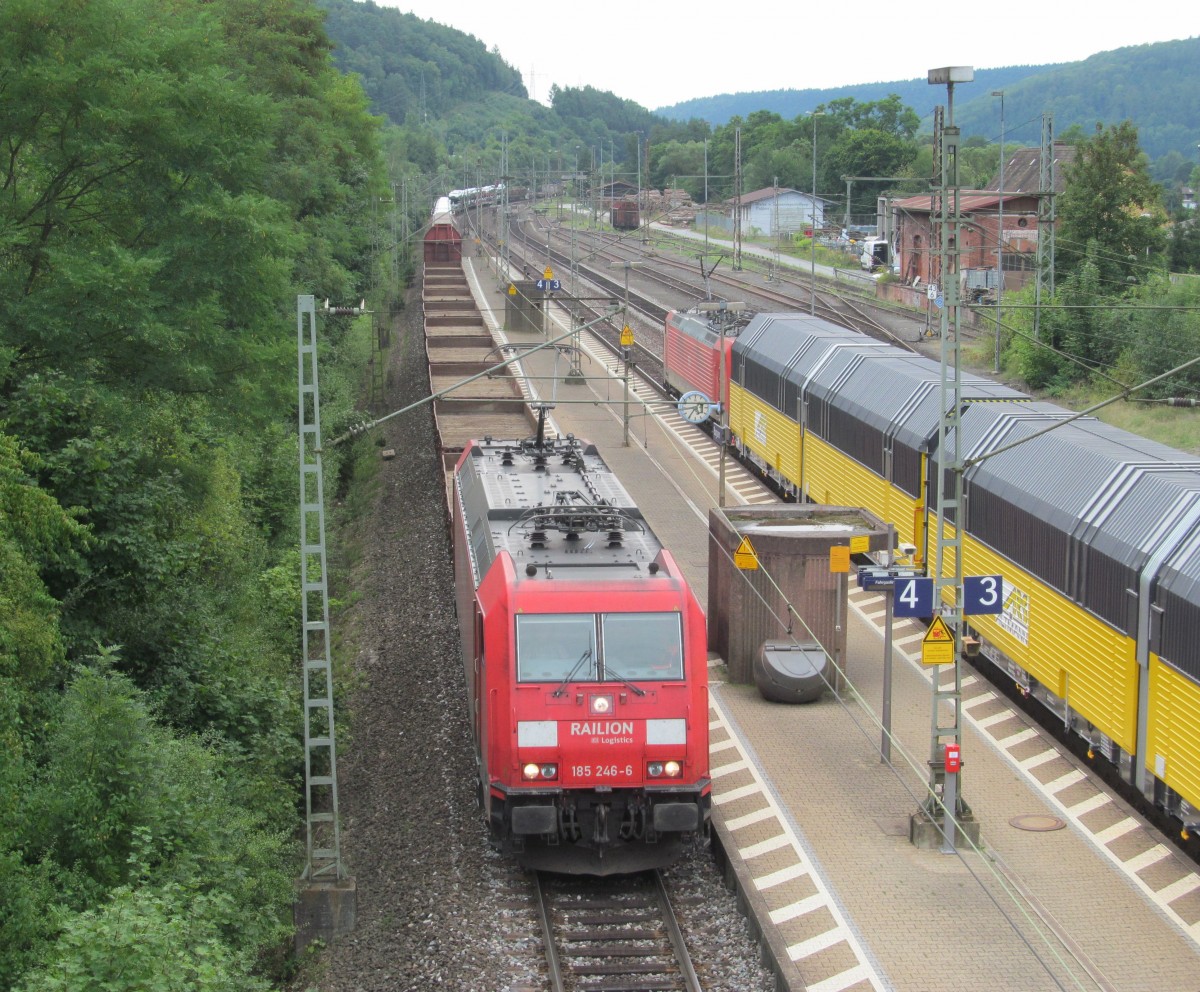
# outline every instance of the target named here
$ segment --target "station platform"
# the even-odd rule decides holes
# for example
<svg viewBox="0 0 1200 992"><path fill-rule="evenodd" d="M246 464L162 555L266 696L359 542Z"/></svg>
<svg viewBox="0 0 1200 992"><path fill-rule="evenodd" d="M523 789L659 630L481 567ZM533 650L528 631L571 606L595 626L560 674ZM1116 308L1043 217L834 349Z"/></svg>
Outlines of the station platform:
<svg viewBox="0 0 1200 992"><path fill-rule="evenodd" d="M884 604L881 595L856 589L852 580L845 669L851 688L807 706L766 702L752 685L732 684L719 657L710 662L714 837L762 933L763 944L790 989L829 992L870 989L1023 992L1057 989L1105 990L1200 989L1200 880L1195 866L1121 800L1112 797L1085 764L1063 750L987 684L964 669L962 792L982 830L979 850L920 851L908 840L908 822L927 794L932 673L918 663L924 628L898 620L893 630L892 763L880 759ZM569 383L552 348L522 361L529 387L553 403L556 428L595 442L684 570L702 604L707 603L708 511L718 505L716 461L696 458L684 442L700 435L663 403L635 397L628 447L623 443L622 394L597 348L582 362L583 376ZM493 321L502 324L504 304L496 274L467 259L468 277ZM769 499L734 466L729 469L725 504Z"/></svg>

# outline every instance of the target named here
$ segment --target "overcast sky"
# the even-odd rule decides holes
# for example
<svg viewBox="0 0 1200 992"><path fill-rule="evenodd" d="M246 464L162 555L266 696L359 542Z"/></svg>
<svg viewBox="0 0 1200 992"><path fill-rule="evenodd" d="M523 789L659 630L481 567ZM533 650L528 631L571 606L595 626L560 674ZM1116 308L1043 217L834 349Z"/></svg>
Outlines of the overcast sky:
<svg viewBox="0 0 1200 992"><path fill-rule="evenodd" d="M1078 61L1103 50L1190 37L1196 29L1194 0L1146 0L1117 9L1079 0L1030 0L918 7L881 4L766 2L739 4L701 0L660 5L532 2L522 4L459 0L375 0L380 3L472 34L522 73L530 95L546 104L550 86L594 86L653 109L693 98L733 92L817 88L924 77L928 68L966 64L977 69Z"/></svg>

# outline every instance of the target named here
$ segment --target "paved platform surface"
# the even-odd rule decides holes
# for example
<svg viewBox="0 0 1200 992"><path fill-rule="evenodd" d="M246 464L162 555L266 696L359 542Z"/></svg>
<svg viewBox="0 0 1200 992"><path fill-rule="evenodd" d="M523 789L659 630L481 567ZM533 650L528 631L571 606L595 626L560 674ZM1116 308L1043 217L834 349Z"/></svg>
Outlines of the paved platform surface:
<svg viewBox="0 0 1200 992"><path fill-rule="evenodd" d="M796 987L822 992L849 990L1200 990L1200 880L1191 864L1122 802L1109 796L1088 769L1049 740L980 680L964 679L963 791L982 827L982 850L951 855L916 850L907 839L907 820L924 795L931 707L928 673L909 660L919 653L921 629L895 627L892 765L881 763L879 724L882 676L881 598L855 589L851 596L846 669L854 690L809 706L766 703L753 687L726 683L724 666L714 659L711 716L715 815L733 842L731 854L765 906L764 927L775 928L798 975ZM707 601L708 510L717 504L716 469L690 455L680 439L693 430L662 404L631 417L631 445L624 447L620 385L607 380L599 351L584 361L585 382L566 385L562 361L542 352L525 361L538 394L559 400L553 415L559 428L595 442L682 566L703 604ZM727 503L768 498L732 468ZM1010 825L1019 817L1065 821L1062 829L1033 832ZM494 272L478 284L502 315Z"/></svg>

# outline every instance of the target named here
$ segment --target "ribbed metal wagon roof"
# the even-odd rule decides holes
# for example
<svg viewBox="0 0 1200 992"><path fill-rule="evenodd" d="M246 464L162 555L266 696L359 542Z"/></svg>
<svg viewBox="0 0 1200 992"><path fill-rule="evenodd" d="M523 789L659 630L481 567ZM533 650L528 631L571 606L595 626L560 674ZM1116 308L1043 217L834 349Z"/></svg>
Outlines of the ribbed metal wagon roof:
<svg viewBox="0 0 1200 992"><path fill-rule="evenodd" d="M1123 500L1129 500L1120 525L1112 532L1116 541L1140 546L1152 538L1156 526L1154 517L1168 511L1173 499L1183 499L1200 481L1200 461L1166 446L1146 440L1092 418L1079 418L967 469L966 477L972 487L977 485L1035 515L1067 534L1080 534L1103 517L1113 517ZM1072 417L1071 412L1049 403L1032 402L1018 406L975 406L962 421L963 459L968 460L1032 435L1056 422Z"/></svg>
<svg viewBox="0 0 1200 992"><path fill-rule="evenodd" d="M752 349L755 362L783 376L799 352L811 353L821 343L831 339L857 342L867 340L859 333L831 323L821 318L794 313L760 314L753 318L734 343L733 350L735 365L739 356Z"/></svg>
<svg viewBox="0 0 1200 992"><path fill-rule="evenodd" d="M1179 522L1193 513L1200 496L1200 464L1178 467L1168 464L1128 463L1110 479L1110 486L1085 510L1074 535L1109 558L1139 569L1149 555L1165 541Z"/></svg>
<svg viewBox="0 0 1200 992"><path fill-rule="evenodd" d="M1161 589L1189 603L1200 602L1200 529L1191 534L1167 560L1159 572L1159 584Z"/></svg>
<svg viewBox="0 0 1200 992"><path fill-rule="evenodd" d="M921 356L898 353L890 349L860 352L839 368L831 365L822 369L813 386L814 393L835 390L837 398L834 404L840 409L848 409L860 420L887 434L892 434L908 447L921 450L937 431L941 405L940 372L939 365ZM1028 401L1029 397L1019 391L975 375L963 374L960 394L964 402Z"/></svg>

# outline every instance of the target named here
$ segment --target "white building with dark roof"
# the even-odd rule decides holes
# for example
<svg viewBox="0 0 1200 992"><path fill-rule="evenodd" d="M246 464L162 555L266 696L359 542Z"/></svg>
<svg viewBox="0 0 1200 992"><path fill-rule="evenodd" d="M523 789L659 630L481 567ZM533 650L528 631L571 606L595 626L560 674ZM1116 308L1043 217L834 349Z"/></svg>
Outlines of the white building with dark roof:
<svg viewBox="0 0 1200 992"><path fill-rule="evenodd" d="M769 187L741 195L741 231L744 237L757 231L761 235L791 234L810 230L814 224L819 229L823 227L826 201L807 193L784 187ZM734 209L734 200L727 200L725 204L727 214L732 220Z"/></svg>

